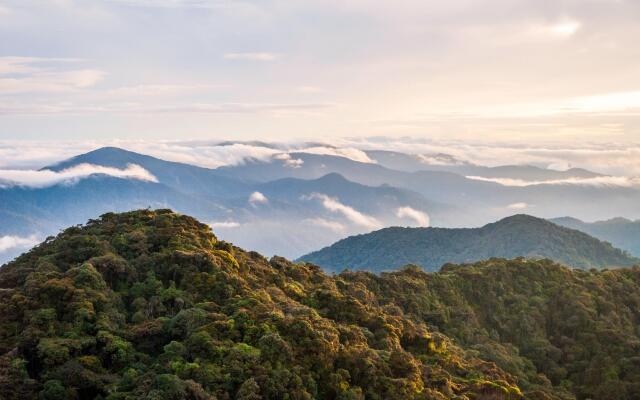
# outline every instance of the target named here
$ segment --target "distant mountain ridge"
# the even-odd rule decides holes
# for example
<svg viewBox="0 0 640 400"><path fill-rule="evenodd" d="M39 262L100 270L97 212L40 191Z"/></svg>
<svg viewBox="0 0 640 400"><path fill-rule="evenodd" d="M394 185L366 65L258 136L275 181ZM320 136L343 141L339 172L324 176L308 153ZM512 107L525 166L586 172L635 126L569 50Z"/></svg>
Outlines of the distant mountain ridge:
<svg viewBox="0 0 640 400"><path fill-rule="evenodd" d="M425 155L419 154L407 154L393 151L377 150L365 151L369 157L387 168L411 172L423 170L436 170L452 172L464 175L470 175L488 178L502 178L517 179L527 181L538 181L574 178L592 178L604 175L581 168L571 168L564 170L557 170L530 165L504 165L492 167L483 166L461 161L450 155L446 154Z"/></svg>
<svg viewBox="0 0 640 400"><path fill-rule="evenodd" d="M223 238L269 255L275 254L295 258L347 236L364 233L385 226L411 226L476 227L512 214L517 210L546 218L559 215L570 215L580 218L598 219L610 218L613 209L618 215L639 218L640 187L581 185L543 185L516 187L466 178L459 168L475 168L478 175L511 173L514 179L562 178L574 174L594 174L578 170L554 171L535 166L510 166L491 168L465 163L445 154L433 156L446 165L426 165L413 155L394 152L366 152L373 162L356 161L337 152L326 154L295 152L272 145L274 151L282 151L287 157L247 158L237 164L213 169L165 160L115 147L101 148L43 168L52 171L60 171L84 164L123 169L134 163L158 180L153 182L96 173L88 177L44 187L0 185L0 236L36 237L42 239L57 232L61 227L76 224L108 210L125 211L142 207L168 207L211 223ZM380 154L408 163L422 169L413 172L399 164L395 170ZM265 201L258 203L248 201L256 191L263 195ZM17 253L0 250L0 261L6 261Z"/></svg>
<svg viewBox="0 0 640 400"><path fill-rule="evenodd" d="M629 252L635 256L640 258L640 220L632 220L620 217L602 221L598 221L589 223L576 218L568 217L550 219L553 223L584 232L601 240L609 242L615 246Z"/></svg>
<svg viewBox="0 0 640 400"><path fill-rule="evenodd" d="M432 228L409 228L393 227L380 230L367 234L349 237L321 250L303 256L298 260L314 263L330 270L339 271L343 269L367 270L376 272L391 268L396 268L409 264L416 264L430 271L436 270L446 263L468 263L495 257L504 258L524 257L537 259L548 258L569 266L583 269L628 266L639 264L640 260L608 244L579 231L559 226L546 220L522 214L518 214L480 228L462 229Z"/></svg>
<svg viewBox="0 0 640 400"><path fill-rule="evenodd" d="M407 206L430 217L433 222L444 224L450 217L465 215L463 210L431 200L414 191L388 185L380 186L355 183L336 173L329 173L309 179L287 178L266 181L252 180L247 177L223 174L221 170L168 161L114 147L104 147L43 168L50 171L61 171L84 164L124 169L131 165L138 165L156 178L157 182L145 181L95 174L70 182L63 182L44 187L10 186L0 187L0 237L6 235L44 238L57 232L61 227L76 224L107 211L120 211L149 207L172 208L183 213L193 215L216 226L227 239L270 255L277 254L293 258L310 251L319 245L328 245L343 235L369 231L373 227L356 225L340 212L329 210L320 199L324 196L331 197L332 201L366 215L381 226L409 223L396 216L396 210ZM261 193L266 201L254 204L248 200L255 191ZM8 260L17 254L17 250L0 253L0 262ZM273 163L280 166L281 160L274 159Z"/></svg>

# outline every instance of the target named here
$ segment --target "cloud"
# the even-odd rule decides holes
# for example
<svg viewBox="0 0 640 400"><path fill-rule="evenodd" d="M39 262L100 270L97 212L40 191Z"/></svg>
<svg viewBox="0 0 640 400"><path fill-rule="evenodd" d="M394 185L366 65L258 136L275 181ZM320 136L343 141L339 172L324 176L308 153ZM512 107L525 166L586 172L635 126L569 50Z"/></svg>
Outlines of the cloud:
<svg viewBox="0 0 640 400"><path fill-rule="evenodd" d="M405 137L401 138L385 137L339 138L334 141L338 147L348 147L366 150L388 150L402 152L408 154L426 154L429 158L439 154L451 156L458 163L468 163L486 166L517 165L535 165L543 168L560 167L583 168L608 175L625 176L640 176L640 143L628 142L578 140L571 142L541 141L534 143L527 141L505 141L495 140L492 144L479 140L437 140L420 137Z"/></svg>
<svg viewBox="0 0 640 400"><path fill-rule="evenodd" d="M39 243L39 239L36 235L32 235L28 237L13 236L9 235L10 236L0 236L0 254L12 250L19 249L23 249L32 247Z"/></svg>
<svg viewBox="0 0 640 400"><path fill-rule="evenodd" d="M203 91L216 90L227 86L224 85L201 84L142 84L144 85L125 86L109 90L107 94L112 96L123 97L139 97L154 96L171 95L185 93L190 93Z"/></svg>
<svg viewBox="0 0 640 400"><path fill-rule="evenodd" d="M363 150L392 150L423 157L428 164L463 164L468 163L487 166L512 165L534 165L543 168L565 170L569 168L584 168L611 176L640 176L640 145L614 142L596 143L581 141L571 144L526 144L497 142L492 144L470 141L435 141L422 138L346 138L334 140L335 147L317 143L293 142L222 142L218 140L105 140L75 141L16 141L0 140L0 168L15 169L38 169L57 161L104 146L114 146L168 160L212 168L242 164L252 160L267 162L275 159L289 167L304 167L302 159L293 156L297 153L309 153L341 156L363 162L373 162Z"/></svg>
<svg viewBox="0 0 640 400"><path fill-rule="evenodd" d="M173 8L187 8L206 9L223 8L233 4L229 1L223 0L106 0L113 3L119 3L123 5L139 7Z"/></svg>
<svg viewBox="0 0 640 400"><path fill-rule="evenodd" d="M229 229L236 228L241 226L241 224L235 221L213 221L208 223L209 226L213 229Z"/></svg>
<svg viewBox="0 0 640 400"><path fill-rule="evenodd" d="M0 115L44 115L48 114L69 115L85 114L102 115L108 113L117 114L121 116L136 116L155 115L166 116L172 114L228 115L262 114L276 117L302 115L317 115L322 111L332 108L336 104L326 103L202 103L160 104L155 105L132 102L127 103L119 102L104 103L99 101L92 104L84 102L80 103L66 101L56 102L17 102L0 104ZM18 93L10 90L29 92L29 91L43 91L60 92L78 89L56 84L32 84L28 82L22 82L18 84L14 82L7 82L7 93ZM0 78L0 91L3 83Z"/></svg>
<svg viewBox="0 0 640 400"><path fill-rule="evenodd" d="M75 91L91 87L101 81L107 75L104 71L93 69L62 69L67 64L81 61L77 59L51 58L19 57L1 57L0 62L0 95L10 95L24 93L53 92L66 92Z"/></svg>
<svg viewBox="0 0 640 400"><path fill-rule="evenodd" d="M320 201L324 208L331 212L341 214L351 222L357 225L371 229L379 229L382 225L378 220L359 211L349 206L342 204L337 198L329 197L328 195L320 193L313 193L309 195L300 197L304 200L310 200L314 199Z"/></svg>
<svg viewBox="0 0 640 400"><path fill-rule="evenodd" d="M277 160L281 160L284 161L284 166L294 168L299 168L304 164L304 160L300 159L296 159L292 158L290 154L286 153L281 153L273 156L273 159Z"/></svg>
<svg viewBox="0 0 640 400"><path fill-rule="evenodd" d="M430 224L430 220L429 215L425 213L407 206L396 209L395 214L398 218L407 218L412 220L418 225L424 227L428 227Z"/></svg>
<svg viewBox="0 0 640 400"><path fill-rule="evenodd" d="M640 187L640 177L603 176L587 178L574 178L534 181L530 181L518 179L504 178L491 178L476 176L468 176L465 178L476 180L496 183L503 186L522 187L545 185L572 185L581 186L604 187Z"/></svg>
<svg viewBox="0 0 640 400"><path fill-rule="evenodd" d="M49 170L0 170L0 187L23 186L27 187L40 188L51 186L61 183L74 183L80 180L96 174L100 174L125 179L132 179L151 182L157 182L156 178L146 170L138 165L130 164L124 169L120 169L89 164L80 164L58 172Z"/></svg>
<svg viewBox="0 0 640 400"><path fill-rule="evenodd" d="M274 61L280 57L277 54L265 52L251 52L247 53L228 53L224 54L224 59L231 60L259 61L263 62L267 62Z"/></svg>
<svg viewBox="0 0 640 400"><path fill-rule="evenodd" d="M268 198L263 194L261 192L255 191L249 197L248 201L251 205L255 206L257 204L261 204L268 203Z"/></svg>
<svg viewBox="0 0 640 400"><path fill-rule="evenodd" d="M326 219L322 218L310 218L303 220L303 222L314 226L324 228L332 231L338 233L342 233L346 231L346 227L342 224L336 221Z"/></svg>
<svg viewBox="0 0 640 400"><path fill-rule="evenodd" d="M507 208L513 210L521 210L529 208L529 204L528 204L525 202L516 202L518 203L513 203L508 205Z"/></svg>
<svg viewBox="0 0 640 400"><path fill-rule="evenodd" d="M296 151L301 153L305 153L321 155L328 155L341 157L348 158L354 161L365 163L376 163L376 161L371 159L364 151L354 148L346 148L323 146L316 146L310 147L297 149L291 151Z"/></svg>

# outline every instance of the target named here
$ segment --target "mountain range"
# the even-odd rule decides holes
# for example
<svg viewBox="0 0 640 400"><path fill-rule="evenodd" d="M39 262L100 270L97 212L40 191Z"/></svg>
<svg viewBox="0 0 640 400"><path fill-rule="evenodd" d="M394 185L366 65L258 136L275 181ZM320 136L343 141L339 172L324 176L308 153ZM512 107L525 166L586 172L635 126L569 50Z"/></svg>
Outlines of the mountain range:
<svg viewBox="0 0 640 400"><path fill-rule="evenodd" d="M415 267L378 275L360 271L329 275L313 264L290 262L280 257L267 258L217 239L206 224L168 210L142 210L118 214L108 213L81 226L71 226L0 269L0 391L3 399L94 399L119 400L148 399L202 400L229 399L354 399L423 400L436 399L631 400L640 397L640 333L640 271L637 267L603 271L575 271L548 260L494 259L467 265L447 265L438 273L427 273Z"/></svg>
<svg viewBox="0 0 640 400"><path fill-rule="evenodd" d="M639 217L640 190L634 186L563 183L563 179L607 179L600 174L580 169L560 171L525 165L487 167L461 162L450 155L410 155L397 152L365 151L363 159L337 155L284 150L267 159L247 158L233 165L211 168L169 161L113 147L105 147L41 168L41 174L64 174L75 169L105 167L122 171L135 165L152 179L136 179L98 170L86 177L63 180L46 185L28 185L7 181L0 184L0 238L29 237L43 238L57 233L62 227L79 223L107 211L123 211L144 207L168 207L210 223L223 238L270 255L276 254L295 258L346 237L390 226L478 227L521 211L548 218L565 215L589 220L622 216L633 218ZM13 258L26 248L4 248L0 245L0 262ZM520 187L494 180L509 179L517 181Z"/></svg>
<svg viewBox="0 0 640 400"><path fill-rule="evenodd" d="M584 232L597 238L611 243L617 247L627 251L636 256L640 256L640 220L633 221L628 219L619 217L603 221L589 222L585 222L576 218L568 217L551 219L551 221L557 224Z"/></svg>
<svg viewBox="0 0 640 400"><path fill-rule="evenodd" d="M640 264L640 259L633 257L627 253L577 230L562 227L546 220L526 215L516 215L479 228L469 229L423 228L412 228L392 227L343 239L330 246L303 256L298 260L314 263L334 272L345 269L366 270L376 272L398 268L408 264L417 265L434 272L447 263L469 263L491 258L510 258L522 257L534 259L551 259L569 266L582 269L629 266Z"/></svg>

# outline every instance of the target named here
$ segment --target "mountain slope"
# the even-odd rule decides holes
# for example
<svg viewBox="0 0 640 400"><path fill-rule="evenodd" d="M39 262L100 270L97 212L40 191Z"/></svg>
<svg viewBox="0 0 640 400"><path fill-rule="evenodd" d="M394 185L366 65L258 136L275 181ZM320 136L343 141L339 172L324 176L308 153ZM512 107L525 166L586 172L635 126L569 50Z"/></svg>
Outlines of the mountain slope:
<svg viewBox="0 0 640 400"><path fill-rule="evenodd" d="M122 169L126 168L129 163L141 166L155 176L159 182L188 194L194 193L207 195L215 197L225 197L241 195L251 192L246 182L233 178L226 177L216 173L215 170L182 163L172 162L114 147L103 147L44 168L48 170L59 171L84 163Z"/></svg>
<svg viewBox="0 0 640 400"><path fill-rule="evenodd" d="M513 376L457 346L444 335L429 330L427 324L403 317L402 311L375 304L374 298L363 299L342 278L328 276L312 265L296 265L277 257L270 260L217 240L206 225L166 210L107 214L83 227L72 227L0 269L0 389L3 399L168 399L172 400L265 399L517 399L523 398ZM537 398L557 398L551 385L536 385L535 389L549 394Z"/></svg>
<svg viewBox="0 0 640 400"><path fill-rule="evenodd" d="M476 350L483 359L492 360L501 368L518 377L519 384L526 390L529 386L546 382L554 386L558 392L569 391L578 399L629 400L640 398L640 334L637 328L640 323L640 267L594 272L571 270L548 261L510 260L494 259L471 265L447 265L440 273L425 273L414 267L377 276L367 272L349 272L340 275L356 293L367 287L366 296L360 296L366 304L395 304L410 318L422 322L453 338L464 347ZM536 398L527 392L526 398Z"/></svg>
<svg viewBox="0 0 640 400"><path fill-rule="evenodd" d="M315 263L331 270L354 269L365 269L376 271L398 267L408 264L417 264L428 270L435 270L446 263L466 263L493 257L512 258L518 257L539 258L549 258L570 266L582 269L634 265L640 261L619 250L584 233L559 226L545 220L525 215L516 215L480 228L466 229L424 228L387 228L367 234L346 238L328 247L301 257L300 260Z"/></svg>
<svg viewBox="0 0 640 400"><path fill-rule="evenodd" d="M569 228L579 230L597 238L611 243L617 247L627 251L636 256L640 256L640 220L634 221L624 218L615 218L603 221L588 223L575 218L566 217L549 220L555 223Z"/></svg>
<svg viewBox="0 0 640 400"><path fill-rule="evenodd" d="M639 218L640 188L636 186L597 185L561 181L567 178L592 178L600 175L585 170L575 169L560 172L524 166L488 168L479 166L475 171L459 169L445 170L418 170L410 172L388 168L378 163L362 162L339 156L301 153L290 153L291 158L299 161L296 168L289 167L286 161L278 160L263 161L251 160L241 165L222 167L215 170L219 174L240 179L252 178L263 182L286 178L315 179L330 173L337 173L351 181L370 186L389 185L414 191L433 201L457 207L467 212L462 218L451 217L446 224L451 227L477 226L511 215L515 206L524 207L542 218L565 214L585 218L611 218L612 211L631 218ZM486 175L489 179L518 177L522 181L555 179L559 181L543 184L538 182L534 185L524 186L467 178L467 173Z"/></svg>

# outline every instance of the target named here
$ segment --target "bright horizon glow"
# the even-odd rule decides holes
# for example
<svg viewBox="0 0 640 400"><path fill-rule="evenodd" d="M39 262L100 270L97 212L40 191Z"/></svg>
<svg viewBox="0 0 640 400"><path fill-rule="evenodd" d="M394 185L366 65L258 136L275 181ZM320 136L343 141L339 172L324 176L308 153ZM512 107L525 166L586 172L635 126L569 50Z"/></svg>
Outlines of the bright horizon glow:
<svg viewBox="0 0 640 400"><path fill-rule="evenodd" d="M22 140L211 139L279 140L376 136L429 138L434 140L521 141L535 145L551 141L640 142L640 62L638 14L640 3L629 0L605 0L591 3L545 4L531 0L520 1L516 6L503 0L455 1L405 0L398 5L381 0L360 1L226 0L0 0L0 139Z"/></svg>

